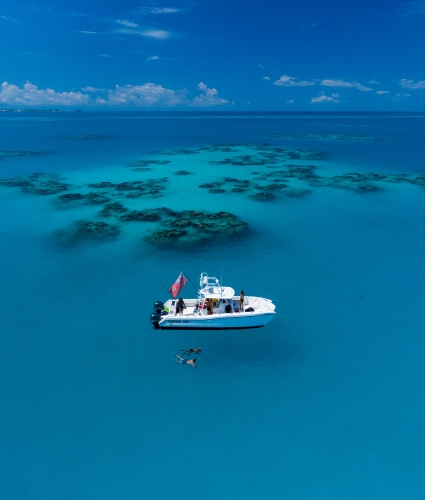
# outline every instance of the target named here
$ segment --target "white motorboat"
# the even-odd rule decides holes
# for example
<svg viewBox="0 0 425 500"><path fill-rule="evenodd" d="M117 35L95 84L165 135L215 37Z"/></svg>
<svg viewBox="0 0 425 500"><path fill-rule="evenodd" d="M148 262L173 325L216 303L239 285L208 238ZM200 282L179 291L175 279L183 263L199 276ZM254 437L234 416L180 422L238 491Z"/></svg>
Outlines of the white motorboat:
<svg viewBox="0 0 425 500"><path fill-rule="evenodd" d="M169 290L173 297L164 303L159 301L155 302L154 307L155 312L151 314L150 320L154 328L166 330L172 329L177 330L216 330L260 328L266 325L275 315L275 306L270 299L253 296L245 296L243 310L240 309L240 297L236 296L233 288L221 285L218 279L214 277L209 277L206 273L202 273L200 279L200 285L197 298L191 299L184 299L184 308L179 311L177 296L187 280L182 272L174 285Z"/></svg>

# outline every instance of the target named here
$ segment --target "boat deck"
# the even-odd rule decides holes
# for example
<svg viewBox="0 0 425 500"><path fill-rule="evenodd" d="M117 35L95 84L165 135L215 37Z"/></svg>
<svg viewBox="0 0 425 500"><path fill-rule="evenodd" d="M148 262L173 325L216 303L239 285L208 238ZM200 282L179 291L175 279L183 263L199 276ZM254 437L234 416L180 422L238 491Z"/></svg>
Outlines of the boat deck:
<svg viewBox="0 0 425 500"><path fill-rule="evenodd" d="M244 311L239 311L239 297L234 297L231 301L232 311L228 313L225 312L225 304L215 303L212 314L208 314L207 309L198 309L198 299L183 299L186 306L182 314L176 312L176 300L169 300L163 305L170 310L166 316L171 318L196 317L202 317L206 316L213 317L221 316L242 315L256 313L261 313L274 312L275 307L270 300L257 297L249 297L245 296Z"/></svg>

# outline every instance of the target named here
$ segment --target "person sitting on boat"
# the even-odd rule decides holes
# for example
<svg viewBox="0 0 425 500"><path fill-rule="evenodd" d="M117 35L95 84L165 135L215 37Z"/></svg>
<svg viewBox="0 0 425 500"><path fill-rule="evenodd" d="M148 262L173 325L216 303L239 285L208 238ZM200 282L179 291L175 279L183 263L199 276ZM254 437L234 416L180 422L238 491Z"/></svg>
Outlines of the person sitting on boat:
<svg viewBox="0 0 425 500"><path fill-rule="evenodd" d="M244 290L241 290L240 295L240 311L243 312L244 310Z"/></svg>
<svg viewBox="0 0 425 500"><path fill-rule="evenodd" d="M179 359L172 359L172 361L173 361L180 364L184 364L191 365L195 368L199 368L196 366L195 365L196 360L197 362L197 358L191 359L187 359L183 358L177 354L173 355L175 356Z"/></svg>
<svg viewBox="0 0 425 500"><path fill-rule="evenodd" d="M180 317L183 313L183 309L186 309L186 306L182 298L179 298L176 305L176 314L180 314Z"/></svg>
<svg viewBox="0 0 425 500"><path fill-rule="evenodd" d="M193 353L198 354L200 354L202 350L201 348L191 348L187 350L182 350L184 349L180 350L183 351L185 355L189 356Z"/></svg>

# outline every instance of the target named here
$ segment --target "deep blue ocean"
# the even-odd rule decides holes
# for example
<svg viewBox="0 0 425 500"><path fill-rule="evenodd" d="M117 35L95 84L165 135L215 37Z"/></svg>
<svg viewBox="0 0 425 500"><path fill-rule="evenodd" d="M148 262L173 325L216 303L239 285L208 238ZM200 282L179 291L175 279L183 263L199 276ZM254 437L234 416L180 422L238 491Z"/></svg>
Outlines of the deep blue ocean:
<svg viewBox="0 0 425 500"><path fill-rule="evenodd" d="M135 113L0 113L0 243L0 497L6 500L181 499L193 496L202 499L423 499L425 488L425 181L425 114ZM237 291L273 299L278 315L263 329L231 331L155 331L148 320L155 300L167 300L167 289L182 270L196 286L202 271L219 278ZM246 231L156 241L154 232L164 230L163 222L124 221L119 214L99 216L106 203L120 203L128 210L148 210L164 207L177 211L229 212L248 224ZM161 187L138 197L127 197L130 191L87 186L103 182L115 184L140 182ZM190 347L202 347L197 370L171 362L174 353ZM113 234L93 237L81 224L104 222ZM347 174L383 174L381 179L366 180L367 189L360 189ZM289 169L310 169L318 178L284 175ZM196 297L196 291L188 282L181 296ZM231 191L241 179L250 187L240 192ZM82 198L71 200L59 196L79 192ZM106 199L89 198L93 191ZM64 191L51 192L65 183Z"/></svg>

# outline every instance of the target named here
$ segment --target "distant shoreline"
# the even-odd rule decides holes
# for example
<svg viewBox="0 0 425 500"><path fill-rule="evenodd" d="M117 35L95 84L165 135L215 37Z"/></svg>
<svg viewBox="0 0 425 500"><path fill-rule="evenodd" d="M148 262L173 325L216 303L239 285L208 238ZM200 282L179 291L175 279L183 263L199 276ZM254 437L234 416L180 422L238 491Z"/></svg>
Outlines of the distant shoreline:
<svg viewBox="0 0 425 500"><path fill-rule="evenodd" d="M79 109L74 110L68 109L35 109L29 108L25 109L15 108L2 108L0 113L72 113L115 114L119 113L148 115L181 116L207 116L211 115L216 116L234 116L241 115L246 116L265 115L271 116L275 115L286 116L333 116L337 117L348 116L387 116L391 115L402 116L421 116L425 114L425 111L342 111L331 111L327 110L317 111L287 111L277 110L273 111L267 110L253 110L249 111L245 110L207 110L190 110L138 109L117 109L99 110L89 109L85 110Z"/></svg>
<svg viewBox="0 0 425 500"><path fill-rule="evenodd" d="M66 112L71 112L67 110L51 109L0 109L0 112L57 112L61 113ZM76 110L77 112L81 112L81 110Z"/></svg>

